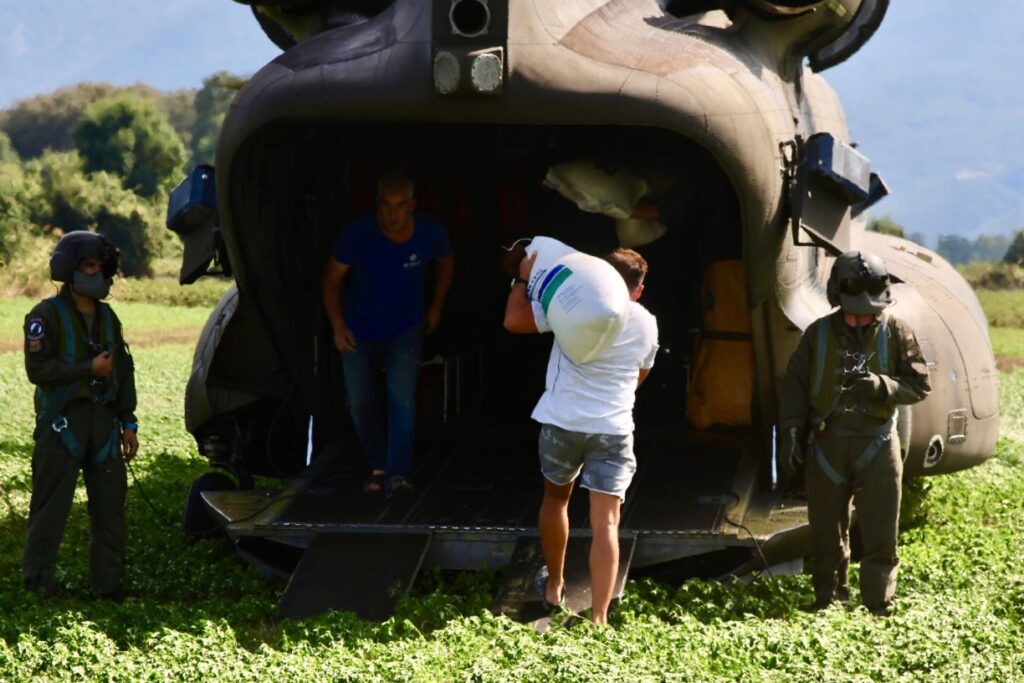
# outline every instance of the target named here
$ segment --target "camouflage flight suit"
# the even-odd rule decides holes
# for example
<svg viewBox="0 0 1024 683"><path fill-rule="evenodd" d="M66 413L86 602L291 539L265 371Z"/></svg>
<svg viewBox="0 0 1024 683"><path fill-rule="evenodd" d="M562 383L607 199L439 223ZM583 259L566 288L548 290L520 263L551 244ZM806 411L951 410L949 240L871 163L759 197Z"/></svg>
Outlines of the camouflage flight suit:
<svg viewBox="0 0 1024 683"><path fill-rule="evenodd" d="M54 590L57 555L81 469L85 481L90 519L90 566L93 589L98 595L119 590L123 570L126 535L124 506L127 486L125 465L121 456L121 425L135 424L136 396L133 361L122 335L121 323L108 305L98 301L89 331L65 284L59 295L36 305L25 319L25 362L28 378L36 387L36 409L37 419L32 466L32 490L23 567L27 587L34 589ZM114 372L102 381L92 376L92 358L104 349L111 352Z"/></svg>
<svg viewBox="0 0 1024 683"><path fill-rule="evenodd" d="M783 387L779 424L780 431L795 427L811 431L804 448L805 478L813 557L813 581L817 604L824 605L845 591L848 595L849 529L851 499L857 511L865 551L861 563L861 592L864 605L873 610L884 609L893 601L898 564L897 543L903 462L895 422L896 406L919 402L931 391L927 367L912 329L904 322L883 312L871 325L855 330L844 323L841 311L817 320L806 330L790 360ZM855 399L847 389L851 382L869 371L881 377L881 392L870 399Z"/></svg>

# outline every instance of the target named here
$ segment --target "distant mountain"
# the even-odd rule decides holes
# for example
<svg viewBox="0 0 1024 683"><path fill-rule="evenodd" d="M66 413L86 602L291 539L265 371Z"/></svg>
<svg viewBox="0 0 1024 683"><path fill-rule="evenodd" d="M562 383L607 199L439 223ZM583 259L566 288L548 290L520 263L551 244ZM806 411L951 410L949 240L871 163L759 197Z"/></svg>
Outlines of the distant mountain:
<svg viewBox="0 0 1024 683"><path fill-rule="evenodd" d="M1024 60L1021 33L1024 28L1024 1L998 0L976 4L917 0L892 1L886 20L871 41L848 62L824 73L844 102L852 135L894 192L877 206L878 213L887 213L910 232L923 232L934 241L940 233L972 237L982 234L1007 234L1024 226L1024 78L1019 71Z"/></svg>

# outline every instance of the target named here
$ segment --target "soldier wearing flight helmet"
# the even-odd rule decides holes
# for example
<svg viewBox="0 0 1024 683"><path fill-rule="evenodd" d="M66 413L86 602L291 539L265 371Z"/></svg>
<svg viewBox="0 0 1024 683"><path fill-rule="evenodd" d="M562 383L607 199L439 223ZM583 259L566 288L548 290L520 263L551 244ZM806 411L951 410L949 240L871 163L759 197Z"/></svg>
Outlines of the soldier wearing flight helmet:
<svg viewBox="0 0 1024 683"><path fill-rule="evenodd" d="M790 360L783 387L779 420L779 463L791 475L799 466L804 468L813 557L812 580L816 596L812 609L823 609L836 599L845 601L849 595L847 576L850 556L849 529L851 499L856 508L864 549L859 580L863 604L876 615L889 615L895 591L898 562L897 539L903 462L896 427L896 406L920 401L931 391L927 367L911 327L886 311L892 301L890 280L885 264L878 256L859 250L841 254L833 265L827 285L828 302L839 308L808 326Z"/></svg>
<svg viewBox="0 0 1024 683"><path fill-rule="evenodd" d="M118 251L105 237L86 231L75 231L61 237L50 260L51 280L63 283L57 295L38 303L25 319L25 365L29 380L36 385L35 399L36 419L32 468L32 491L23 564L26 587L33 592L53 593L56 589L55 566L59 547L76 488L79 470L83 472L91 521L90 566L93 592L98 596L120 602L126 597L122 585L126 530L124 506L127 486L125 465L138 450L134 366L117 317L109 305L102 301L109 293L118 265Z"/></svg>

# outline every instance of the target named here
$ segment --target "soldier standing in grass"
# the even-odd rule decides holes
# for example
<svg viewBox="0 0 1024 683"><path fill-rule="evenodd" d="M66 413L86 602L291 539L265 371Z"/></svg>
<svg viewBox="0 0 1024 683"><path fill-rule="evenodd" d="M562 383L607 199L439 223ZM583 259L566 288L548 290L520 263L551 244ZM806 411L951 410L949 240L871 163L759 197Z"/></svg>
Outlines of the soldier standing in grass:
<svg viewBox="0 0 1024 683"><path fill-rule="evenodd" d="M848 600L849 528L851 498L856 508L864 547L860 584L863 603L874 615L889 616L894 595L898 568L897 541L903 465L896 425L896 406L920 402L930 391L928 371L915 335L907 324L884 311L891 304L890 281L884 262L872 253L852 251L839 256L833 265L826 289L829 303L840 308L808 326L789 362L781 399L779 457L782 468L792 474L801 464L804 468L813 558L812 578L816 598L810 609L824 609L834 600ZM808 439L800 438L809 429Z"/></svg>
<svg viewBox="0 0 1024 683"><path fill-rule="evenodd" d="M25 319L25 362L28 379L36 385L35 406L37 418L32 466L32 490L23 567L27 590L51 594L56 591L55 570L57 555L81 469L87 490L90 521L90 568L94 595L120 603L126 596L122 583L126 539L125 502L127 485L125 465L138 451L134 366L117 317L109 305L100 300L108 295L118 264L118 251L109 241L94 232L78 231L63 235L50 260L51 280L63 283L58 294L36 305Z"/></svg>

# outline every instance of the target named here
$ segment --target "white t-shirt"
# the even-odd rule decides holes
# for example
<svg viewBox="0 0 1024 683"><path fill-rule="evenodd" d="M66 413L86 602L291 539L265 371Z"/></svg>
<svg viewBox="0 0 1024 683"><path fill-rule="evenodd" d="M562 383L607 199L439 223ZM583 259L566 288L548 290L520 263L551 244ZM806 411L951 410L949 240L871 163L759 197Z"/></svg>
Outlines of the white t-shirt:
<svg viewBox="0 0 1024 683"><path fill-rule="evenodd" d="M553 345L548 365L544 392L531 416L536 421L557 426L567 430L592 434L630 435L634 429L633 413L639 370L653 367L658 347L657 319L639 303L630 301L629 317L618 339L601 355L584 364L576 364L563 354L556 338ZM550 329L540 304L533 301L533 312L538 331L547 333Z"/></svg>

